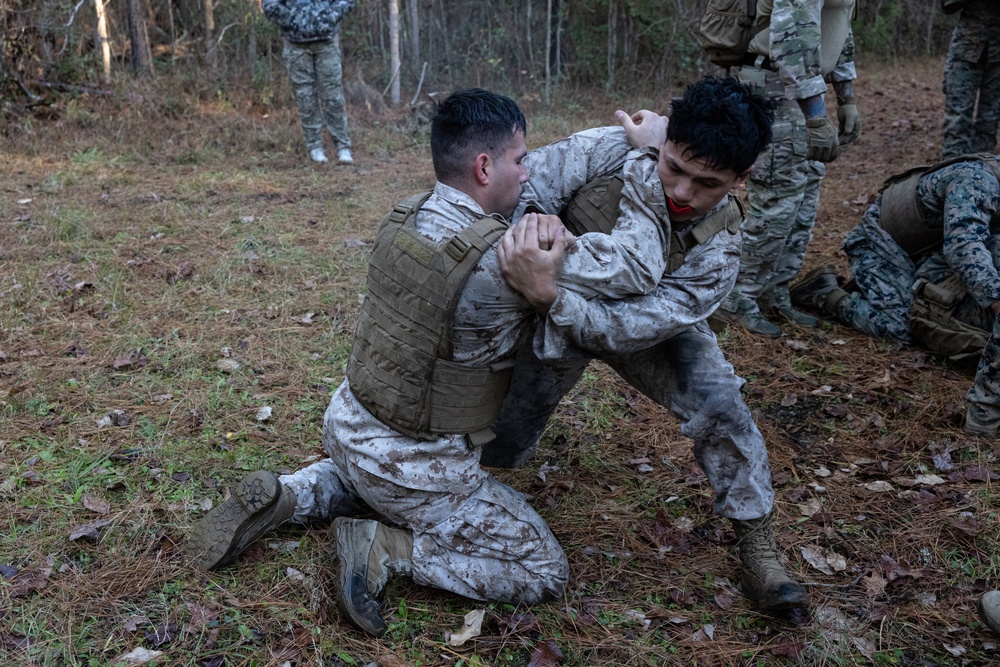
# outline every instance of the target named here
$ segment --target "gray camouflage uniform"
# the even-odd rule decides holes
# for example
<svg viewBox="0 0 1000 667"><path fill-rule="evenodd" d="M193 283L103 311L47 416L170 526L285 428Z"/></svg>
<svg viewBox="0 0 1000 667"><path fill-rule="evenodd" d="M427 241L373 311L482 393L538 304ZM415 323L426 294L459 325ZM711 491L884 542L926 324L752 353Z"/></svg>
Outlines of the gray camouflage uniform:
<svg viewBox="0 0 1000 667"><path fill-rule="evenodd" d="M586 276L570 272L573 256L568 254L557 299L520 355L502 411L493 427L498 436L483 451L483 464L514 466L528 458L539 441L547 421L561 399L579 379L592 356L602 359L627 381L682 421L681 431L694 441L694 455L716 493L714 508L717 513L735 520L757 519L769 513L774 505L766 446L740 393L744 381L734 374L705 321L732 286L739 267L740 235L723 230L704 244L692 248L678 270L663 274L650 293L617 299L589 299L579 286L590 283ZM632 216L645 216L645 224L663 226L670 218L654 161L639 162L645 172L636 193L645 203L643 210L633 210ZM664 253L664 245L645 246L646 253Z"/></svg>
<svg viewBox="0 0 1000 667"><path fill-rule="evenodd" d="M954 314L960 320L993 332L982 355L973 385L968 394L971 409L979 423L1000 425L1000 330L990 311L991 305L1000 298L1000 276L996 267L1000 258L1000 237L991 234L990 220L998 208L1000 185L990 169L978 161L956 163L924 175L918 180L917 193L928 225L944 225L943 243L940 249L913 260L882 228L880 222L881 196L864 213L861 223L849 232L843 245L858 290L844 298L837 304L837 316L843 322L871 336L906 343L911 342L909 323L913 284L920 278L937 284L954 271L969 295Z"/></svg>
<svg viewBox="0 0 1000 667"><path fill-rule="evenodd" d="M818 207L820 183L826 172L824 163L806 159L807 143L805 118L796 100L825 93L827 86L820 67L820 17L823 1L775 0L770 20L769 45L751 46L752 55L767 57L770 67L764 66L759 74L764 80L763 94L777 104L772 130L773 140L770 149L760 155L746 183L749 207L747 220L742 228L743 246L740 271L734 288L720 306L730 313L755 313L775 306L790 307L789 285L801 268L812 233ZM853 81L856 77L853 34L849 32L837 64L829 76L830 81ZM744 66L737 75L743 81L752 67Z"/></svg>
<svg viewBox="0 0 1000 667"><path fill-rule="evenodd" d="M283 57L294 92L306 146L310 150L324 147L321 132L324 122L338 149L352 148L348 132L342 81L342 60L339 41L339 21L355 6L355 0L263 0L262 6L266 16L280 27L283 39Z"/></svg>
<svg viewBox="0 0 1000 667"><path fill-rule="evenodd" d="M996 146L997 127L1000 120L1000 4L994 0L971 0L962 10L952 35L944 71L943 87L945 98L944 127L942 150L944 157L980 152L993 152Z"/></svg>

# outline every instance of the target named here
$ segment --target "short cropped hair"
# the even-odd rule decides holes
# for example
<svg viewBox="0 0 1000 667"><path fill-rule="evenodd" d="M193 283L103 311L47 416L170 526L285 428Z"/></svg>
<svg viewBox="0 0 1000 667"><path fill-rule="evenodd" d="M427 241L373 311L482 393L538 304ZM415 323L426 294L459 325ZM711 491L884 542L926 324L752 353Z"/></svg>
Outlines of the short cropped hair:
<svg viewBox="0 0 1000 667"><path fill-rule="evenodd" d="M774 119L774 105L764 97L752 93L749 87L730 77L719 78L705 77L687 88L683 96L672 100L667 133L667 140L684 147L686 157L705 160L708 167L715 169L729 169L740 175L752 166L761 152L772 142L771 126Z"/></svg>
<svg viewBox="0 0 1000 667"><path fill-rule="evenodd" d="M526 134L526 119L516 103L508 97L477 88L470 88L452 93L437 106L431 125L431 150L435 176L439 181L446 182L464 178L470 161L474 156L484 152L497 159L508 147L518 131Z"/></svg>

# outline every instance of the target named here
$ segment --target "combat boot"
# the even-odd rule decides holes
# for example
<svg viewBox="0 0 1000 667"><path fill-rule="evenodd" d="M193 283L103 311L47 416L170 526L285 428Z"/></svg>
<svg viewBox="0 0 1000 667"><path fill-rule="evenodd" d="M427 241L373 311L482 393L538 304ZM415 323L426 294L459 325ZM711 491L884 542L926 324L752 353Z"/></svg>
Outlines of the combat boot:
<svg viewBox="0 0 1000 667"><path fill-rule="evenodd" d="M710 322L714 331L719 324L737 325L753 334L771 338L779 338L782 334L781 328L771 322L758 310L741 313L727 311L719 307L711 317L714 322Z"/></svg>
<svg viewBox="0 0 1000 667"><path fill-rule="evenodd" d="M988 438L995 438L997 435L997 429L996 425L992 425L981 423L976 419L970 405L967 410L963 427L965 432Z"/></svg>
<svg viewBox="0 0 1000 667"><path fill-rule="evenodd" d="M981 619L994 633L1000 635L1000 591L992 590L983 594L978 601L978 607Z"/></svg>
<svg viewBox="0 0 1000 667"><path fill-rule="evenodd" d="M774 315L788 322L799 326L811 328L816 328L820 326L821 322L818 318L795 309L791 304L790 296L788 290L783 288L780 288L773 291L770 296L770 304L766 308L764 303L760 302L761 310L769 315Z"/></svg>
<svg viewBox="0 0 1000 667"><path fill-rule="evenodd" d="M409 574L412 569L413 536L409 531L387 527L377 521L338 517L334 522L339 570L336 582L337 605L344 618L363 632L378 637L386 632L387 626L380 613L378 598L384 589L390 573Z"/></svg>
<svg viewBox="0 0 1000 667"><path fill-rule="evenodd" d="M291 518L295 508L296 497L293 491L280 483L276 475L266 471L257 471L246 476L226 500L211 510L196 524L188 538L186 552L198 568L210 570L229 564L252 542Z"/></svg>
<svg viewBox="0 0 1000 667"><path fill-rule="evenodd" d="M760 611L768 612L806 606L807 598L806 592L800 583L793 578L780 560L774 540L772 530L773 512L762 518L746 521L731 520L736 533L738 550L742 566L741 588L744 595L755 604Z"/></svg>
<svg viewBox="0 0 1000 667"><path fill-rule="evenodd" d="M810 271L792 285L790 289L790 297L793 304L814 309L833 315L837 314L837 307L841 300L849 294L838 285L835 271L830 266L820 266Z"/></svg>

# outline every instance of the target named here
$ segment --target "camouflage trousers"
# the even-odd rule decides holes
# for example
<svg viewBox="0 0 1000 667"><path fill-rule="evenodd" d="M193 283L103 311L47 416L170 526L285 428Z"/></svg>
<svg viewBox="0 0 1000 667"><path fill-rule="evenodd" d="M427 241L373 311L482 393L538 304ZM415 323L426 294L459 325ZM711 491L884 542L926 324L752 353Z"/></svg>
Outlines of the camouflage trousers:
<svg viewBox="0 0 1000 667"><path fill-rule="evenodd" d="M966 39L957 26L949 50L944 72L943 87L945 102L942 152L944 157L980 152L994 153L997 143L997 131L1000 120L1000 62L989 62L987 51L983 49L977 61L971 61L956 54L962 39Z"/></svg>
<svg viewBox="0 0 1000 667"><path fill-rule="evenodd" d="M746 183L748 198L748 217L741 228L742 248L739 274L734 288L721 304L722 309L734 313L747 313L778 306L790 306L789 285L801 268L812 233L818 207L820 183L825 175L825 164L806 159L807 141L804 117L796 102L785 98L783 85L775 73L767 72L765 94L778 105L772 127L773 141L770 149L760 155Z"/></svg>
<svg viewBox="0 0 1000 667"><path fill-rule="evenodd" d="M837 305L837 316L842 322L873 337L900 342L920 344L921 340L911 338L909 324L913 297L912 288L918 277L933 283L942 282L952 271L940 253L933 255L916 267L908 255L878 224L880 198L866 212L861 223L848 234L843 247L851 266L852 277L859 291L850 294ZM978 424L1000 426L1000 321L987 310L975 304L967 295L957 306L954 316L969 325L992 330L978 363L973 384L966 395L970 410Z"/></svg>
<svg viewBox="0 0 1000 667"><path fill-rule="evenodd" d="M292 520L303 523L328 520L370 508L390 522L407 528L413 532L412 577L417 583L457 593L469 598L532 604L560 596L568 579L568 561L554 534L522 495L480 468L480 449L469 444L465 436L447 436L426 442L391 432L358 403L345 382L332 398L324 418L323 445L329 456L279 480L296 492L296 508Z"/></svg>
<svg viewBox="0 0 1000 667"><path fill-rule="evenodd" d="M837 307L837 315L844 323L873 337L905 343L910 343L909 314L913 298L912 287L915 281L916 267L908 255L879 224L881 198L878 198L865 212L860 223L847 234L843 246L858 290L842 300Z"/></svg>
<svg viewBox="0 0 1000 667"><path fill-rule="evenodd" d="M348 131L342 83L342 65L339 40L335 39L304 43L294 43L284 39L283 57L294 92L297 107L307 149L323 148L321 130L324 124L333 139L337 149L352 147Z"/></svg>
<svg viewBox="0 0 1000 667"><path fill-rule="evenodd" d="M637 353L600 358L626 381L681 420L681 433L692 439L695 459L704 472L715 493L713 508L719 515L738 520L762 518L772 510L774 498L767 451L763 439L740 392L744 380L736 375L719 348L714 335L704 322L659 344ZM483 448L483 465L513 467L521 464L532 455L552 414L563 397L579 380L589 362L590 357L552 362L541 362L527 347L520 350L512 381L500 415L492 427L498 437Z"/></svg>

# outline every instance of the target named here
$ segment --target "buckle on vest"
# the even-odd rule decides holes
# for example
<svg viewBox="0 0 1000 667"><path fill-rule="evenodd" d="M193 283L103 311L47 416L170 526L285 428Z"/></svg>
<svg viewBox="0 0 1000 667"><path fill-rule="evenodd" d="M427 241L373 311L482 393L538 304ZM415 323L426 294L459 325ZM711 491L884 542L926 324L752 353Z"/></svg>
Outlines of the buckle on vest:
<svg viewBox="0 0 1000 667"><path fill-rule="evenodd" d="M451 238L445 248L447 255L456 262L461 262L465 257L473 246L468 241L458 236L456 236Z"/></svg>

